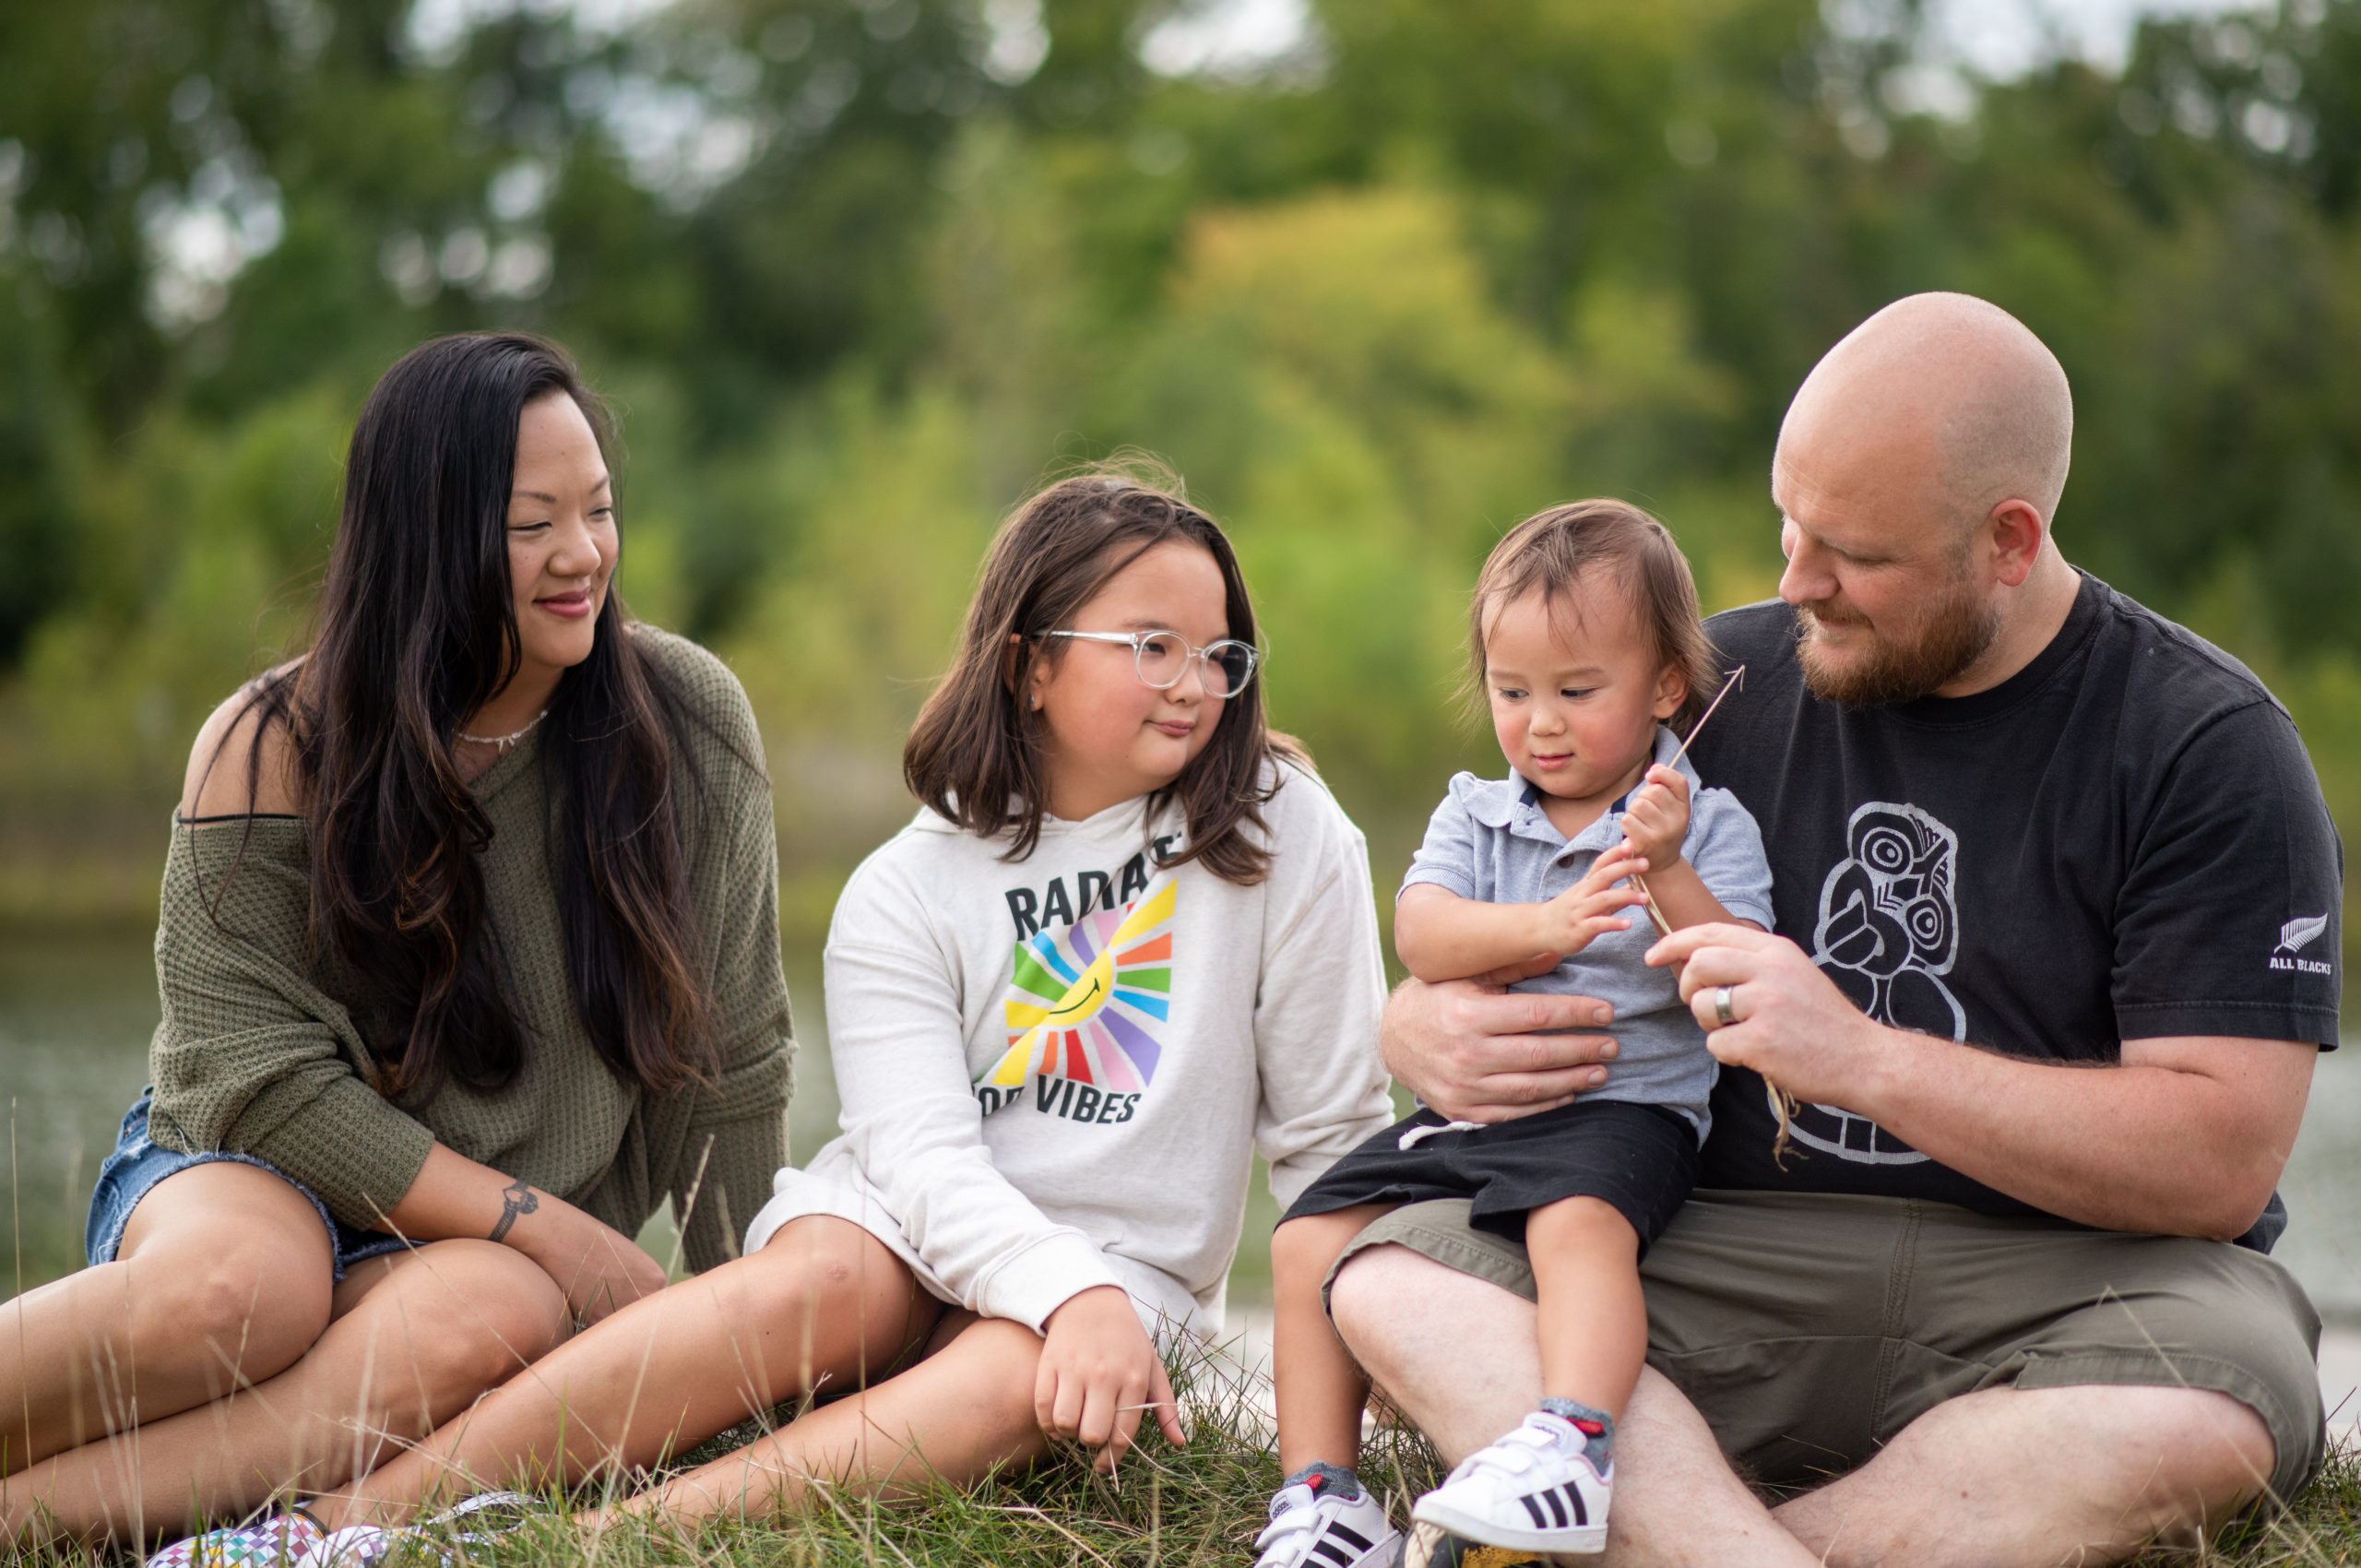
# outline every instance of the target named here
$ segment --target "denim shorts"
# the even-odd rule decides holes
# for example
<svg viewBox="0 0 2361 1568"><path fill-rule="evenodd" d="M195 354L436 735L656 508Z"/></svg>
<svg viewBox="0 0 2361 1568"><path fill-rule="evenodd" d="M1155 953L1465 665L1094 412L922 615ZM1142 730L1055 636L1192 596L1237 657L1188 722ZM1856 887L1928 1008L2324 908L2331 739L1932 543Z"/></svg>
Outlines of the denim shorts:
<svg viewBox="0 0 2361 1568"><path fill-rule="evenodd" d="M183 1154L156 1145L148 1135L152 1087L144 1091L124 1118L116 1145L100 1170L86 1226L86 1260L92 1266L114 1261L133 1209L159 1182L198 1165L224 1161L249 1165L279 1177L304 1197L318 1213L331 1238L335 1278L340 1282L350 1265L406 1248L409 1244L397 1236L353 1228L337 1219L315 1194L254 1155L227 1151Z"/></svg>

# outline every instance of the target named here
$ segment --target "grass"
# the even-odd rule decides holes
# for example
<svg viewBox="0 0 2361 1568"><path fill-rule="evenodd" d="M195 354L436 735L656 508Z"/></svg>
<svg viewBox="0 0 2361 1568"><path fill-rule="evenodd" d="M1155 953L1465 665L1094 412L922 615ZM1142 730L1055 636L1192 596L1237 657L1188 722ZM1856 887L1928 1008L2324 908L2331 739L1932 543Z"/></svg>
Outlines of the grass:
<svg viewBox="0 0 2361 1568"><path fill-rule="evenodd" d="M719 1522L692 1535L634 1522L587 1544L556 1517L532 1521L492 1548L464 1551L465 1562L496 1568L1175 1568L1198 1564L1246 1568L1278 1471L1247 1375L1223 1357L1203 1356L1177 1375L1192 1442L1175 1449L1151 1431L1112 1480L1096 1476L1079 1453L1062 1455L1031 1472L962 1493L944 1488L919 1508L885 1509L848 1498L802 1517L761 1523ZM2318 1484L2286 1515L2245 1522L2201 1552L2151 1552L2137 1561L2142 1568L2307 1568L2361 1563L2361 1453L2336 1450ZM1397 1521L1406 1518L1409 1499L1441 1479L1440 1461L1414 1432L1380 1428L1360 1470ZM137 1556L44 1547L17 1559L27 1568L126 1568ZM716 1456L759 1436L763 1423L751 1421L682 1456L682 1467ZM599 1500L587 1489L570 1500L576 1507Z"/></svg>

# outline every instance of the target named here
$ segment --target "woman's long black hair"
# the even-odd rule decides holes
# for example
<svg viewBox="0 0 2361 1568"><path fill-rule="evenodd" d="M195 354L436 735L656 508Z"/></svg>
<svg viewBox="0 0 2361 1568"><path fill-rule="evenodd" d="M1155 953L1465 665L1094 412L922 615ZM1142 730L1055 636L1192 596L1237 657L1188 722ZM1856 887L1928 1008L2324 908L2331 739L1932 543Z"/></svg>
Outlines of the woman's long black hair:
<svg viewBox="0 0 2361 1568"><path fill-rule="evenodd" d="M507 518L522 412L545 396L571 398L608 451L611 421L562 349L528 335L485 333L440 338L415 350L386 372L365 404L350 444L339 530L329 560L311 652L260 684L256 706L289 731L301 810L310 827L313 934L358 975L388 1023L377 1087L397 1101L421 1107L451 1081L485 1092L514 1083L531 1046L505 990L477 856L493 831L454 757L455 735L522 667L507 550ZM678 695L635 649L622 601L609 587L588 659L564 673L540 731L570 992L592 1043L616 1074L661 1093L705 1075L712 1060L700 935L688 897L672 749L687 722Z"/></svg>

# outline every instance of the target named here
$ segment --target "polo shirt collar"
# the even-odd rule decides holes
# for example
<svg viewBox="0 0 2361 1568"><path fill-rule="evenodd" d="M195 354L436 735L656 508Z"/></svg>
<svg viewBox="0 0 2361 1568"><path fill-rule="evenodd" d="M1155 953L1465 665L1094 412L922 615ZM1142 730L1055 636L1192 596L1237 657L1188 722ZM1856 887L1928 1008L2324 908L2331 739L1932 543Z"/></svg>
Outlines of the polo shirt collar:
<svg viewBox="0 0 2361 1568"><path fill-rule="evenodd" d="M1604 851L1622 840L1620 819L1630 796L1619 798L1595 821L1570 841L1549 822L1541 805L1542 793L1531 781L1513 772L1505 779L1480 781L1464 799L1470 814L1488 826L1559 849ZM1690 784L1692 813L1702 778L1688 757L1680 754L1680 742L1668 728L1657 727L1652 761L1675 766Z"/></svg>

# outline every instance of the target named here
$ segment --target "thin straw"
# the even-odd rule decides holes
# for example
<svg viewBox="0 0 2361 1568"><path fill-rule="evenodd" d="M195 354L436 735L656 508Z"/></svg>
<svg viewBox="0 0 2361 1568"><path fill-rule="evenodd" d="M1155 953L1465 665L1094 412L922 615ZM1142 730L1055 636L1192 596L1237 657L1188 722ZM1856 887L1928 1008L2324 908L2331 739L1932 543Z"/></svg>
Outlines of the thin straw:
<svg viewBox="0 0 2361 1568"><path fill-rule="evenodd" d="M1670 765L1676 767L1730 691L1741 683L1747 667L1742 664L1735 668L1682 742ZM1646 910L1660 936L1670 936L1672 929L1642 875L1636 873L1629 878L1634 889L1642 894Z"/></svg>

